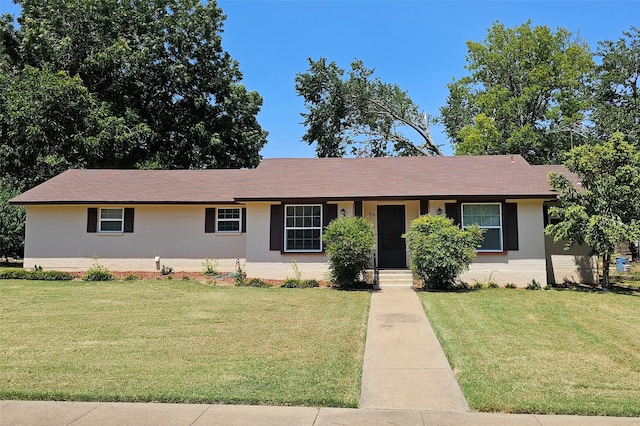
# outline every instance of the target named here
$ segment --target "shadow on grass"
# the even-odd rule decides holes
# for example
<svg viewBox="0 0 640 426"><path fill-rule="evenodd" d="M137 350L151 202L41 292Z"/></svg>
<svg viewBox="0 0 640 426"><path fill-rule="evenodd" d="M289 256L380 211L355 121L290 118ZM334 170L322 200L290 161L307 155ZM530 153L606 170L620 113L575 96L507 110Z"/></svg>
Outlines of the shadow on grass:
<svg viewBox="0 0 640 426"><path fill-rule="evenodd" d="M612 282L608 288L604 288L599 284L566 283L551 285L551 289L561 291L569 291L588 292L603 293L610 292L618 294L633 296L640 296L640 287L622 282Z"/></svg>

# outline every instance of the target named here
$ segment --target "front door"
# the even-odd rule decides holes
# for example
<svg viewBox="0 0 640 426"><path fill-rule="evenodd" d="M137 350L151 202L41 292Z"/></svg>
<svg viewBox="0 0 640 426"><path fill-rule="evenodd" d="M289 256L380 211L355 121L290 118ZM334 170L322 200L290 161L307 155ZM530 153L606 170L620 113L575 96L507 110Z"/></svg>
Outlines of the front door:
<svg viewBox="0 0 640 426"><path fill-rule="evenodd" d="M383 206L378 206L377 212L378 218L378 262L380 268L406 268L406 251L405 240L401 237L405 232L405 205L385 205Z"/></svg>

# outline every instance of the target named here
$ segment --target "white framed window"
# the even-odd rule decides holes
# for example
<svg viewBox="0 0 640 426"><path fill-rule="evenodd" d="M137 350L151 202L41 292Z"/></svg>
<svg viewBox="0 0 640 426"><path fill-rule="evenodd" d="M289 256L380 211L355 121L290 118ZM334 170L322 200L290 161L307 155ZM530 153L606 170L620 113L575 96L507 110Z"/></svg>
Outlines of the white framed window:
<svg viewBox="0 0 640 426"><path fill-rule="evenodd" d="M100 208L99 217L99 232L104 233L122 233L124 229L124 208Z"/></svg>
<svg viewBox="0 0 640 426"><path fill-rule="evenodd" d="M285 252L322 252L322 205L285 205L285 224L284 228Z"/></svg>
<svg viewBox="0 0 640 426"><path fill-rule="evenodd" d="M241 232L241 208L217 208L217 231L222 233L227 232L234 232L236 233Z"/></svg>
<svg viewBox="0 0 640 426"><path fill-rule="evenodd" d="M503 234L502 207L501 203L462 203L462 228L477 224L483 232L483 241L477 252L499 252L503 251Z"/></svg>

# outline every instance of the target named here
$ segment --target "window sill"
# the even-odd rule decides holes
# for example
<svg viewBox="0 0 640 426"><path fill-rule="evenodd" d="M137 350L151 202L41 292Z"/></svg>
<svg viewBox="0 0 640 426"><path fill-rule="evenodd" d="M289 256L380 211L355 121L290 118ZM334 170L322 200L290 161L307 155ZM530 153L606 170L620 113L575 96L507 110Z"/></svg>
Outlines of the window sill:
<svg viewBox="0 0 640 426"><path fill-rule="evenodd" d="M120 236L124 235L124 232L97 232L97 235L102 236Z"/></svg>
<svg viewBox="0 0 640 426"><path fill-rule="evenodd" d="M504 251L476 251L476 254L479 255L504 255L508 253L508 251Z"/></svg>
<svg viewBox="0 0 640 426"><path fill-rule="evenodd" d="M243 232L235 231L218 231L214 233L213 234L213 235L226 236L239 236L244 234Z"/></svg>

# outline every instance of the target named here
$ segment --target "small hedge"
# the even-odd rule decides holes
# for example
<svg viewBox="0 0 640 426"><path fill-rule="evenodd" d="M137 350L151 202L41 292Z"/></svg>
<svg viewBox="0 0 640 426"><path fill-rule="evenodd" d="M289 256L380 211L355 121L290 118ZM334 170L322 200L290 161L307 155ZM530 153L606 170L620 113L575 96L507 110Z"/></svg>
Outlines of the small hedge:
<svg viewBox="0 0 640 426"><path fill-rule="evenodd" d="M91 282L102 281L110 281L115 279L115 276L104 267L96 263L90 268L82 278L85 281Z"/></svg>
<svg viewBox="0 0 640 426"><path fill-rule="evenodd" d="M252 287L265 288L271 287L268 283L263 280L259 278L253 278L249 280L244 280L240 282L236 282L236 286Z"/></svg>
<svg viewBox="0 0 640 426"><path fill-rule="evenodd" d="M314 288L319 287L318 281L313 279L302 280L293 278L287 278L281 285L282 288Z"/></svg>
<svg viewBox="0 0 640 426"><path fill-rule="evenodd" d="M71 274L62 271L48 270L45 271L41 270L28 270L13 268L5 269L0 270L0 279L13 279L32 280L55 281L64 281L71 280L74 278Z"/></svg>

